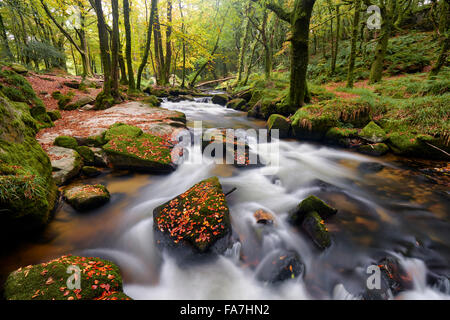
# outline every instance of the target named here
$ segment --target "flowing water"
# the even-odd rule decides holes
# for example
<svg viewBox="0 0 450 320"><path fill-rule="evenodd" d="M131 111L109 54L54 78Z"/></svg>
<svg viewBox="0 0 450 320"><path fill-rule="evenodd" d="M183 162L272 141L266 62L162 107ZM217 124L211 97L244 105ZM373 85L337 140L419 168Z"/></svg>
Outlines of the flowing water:
<svg viewBox="0 0 450 320"><path fill-rule="evenodd" d="M111 203L99 210L85 214L76 213L65 204L57 212L54 220L40 237L24 243L1 256L0 274L4 278L7 273L21 266L41 262L68 253L106 258L118 264L123 272L125 292L134 299L358 299L365 290L367 277L366 268L388 255L397 257L413 281L413 288L396 297L408 299L450 299L449 280L444 278L434 287L428 279L441 275L448 277L450 273L450 228L449 219L450 205L448 188L428 180L412 166L393 156L382 158L371 158L348 151L304 142L284 140L279 142L280 169L276 174L267 176L262 168L244 169L211 163L198 164L188 159L170 176L159 176L105 172L101 177L85 181L89 183L104 183L113 195ZM154 245L152 212L154 208L182 193L198 182L212 176L218 176L226 192L236 187L237 191L227 197L236 241L224 255L213 261L188 267L178 265L170 256L161 256ZM326 221L334 244L324 252L316 250L310 239L286 223L287 212L312 193L339 209L338 215ZM205 99L194 102L164 103L162 107L183 112L187 115L189 126L202 119L204 128L264 128L264 122L248 119L246 114L212 104ZM301 257L307 270L303 279L291 280L276 286L265 285L255 279L258 263L279 247L295 250ZM252 213L260 209L271 213L276 217L274 227L268 232L260 233Z"/></svg>

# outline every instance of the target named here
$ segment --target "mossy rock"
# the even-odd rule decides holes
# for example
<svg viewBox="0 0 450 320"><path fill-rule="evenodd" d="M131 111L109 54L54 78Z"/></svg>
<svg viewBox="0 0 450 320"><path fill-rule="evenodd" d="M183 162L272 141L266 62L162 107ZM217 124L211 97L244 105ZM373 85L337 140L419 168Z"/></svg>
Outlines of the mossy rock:
<svg viewBox="0 0 450 320"><path fill-rule="evenodd" d="M369 142L374 143L378 143L385 142L387 139L387 135L385 131L374 122L372 121L359 133L359 137Z"/></svg>
<svg viewBox="0 0 450 320"><path fill-rule="evenodd" d="M290 136L291 124L289 120L285 117L284 116L275 114L270 116L267 123L269 131L275 130L279 130L279 137L282 138L286 138Z"/></svg>
<svg viewBox="0 0 450 320"><path fill-rule="evenodd" d="M326 142L343 147L349 147L351 144L351 140L357 137L358 135L358 130L356 129L334 127L329 130L326 134L325 139Z"/></svg>
<svg viewBox="0 0 450 320"><path fill-rule="evenodd" d="M60 107L61 110L72 111L72 110L76 110L85 106L89 104L92 104L95 100L95 99L89 96L84 96L77 99L77 100L64 106Z"/></svg>
<svg viewBox="0 0 450 320"><path fill-rule="evenodd" d="M182 194L157 208L153 212L155 233L154 233L157 244L161 249L165 249L176 252L185 259L201 254L220 254L224 252L229 244L229 237L231 234L231 226L228 206L220 183L218 177L212 177L197 184Z"/></svg>
<svg viewBox="0 0 450 320"><path fill-rule="evenodd" d="M82 137L75 137L75 138L77 141L78 145L83 146L96 147L100 147L106 144L107 142L105 139L105 137L106 131L96 136Z"/></svg>
<svg viewBox="0 0 450 320"><path fill-rule="evenodd" d="M317 212L322 219L327 219L332 216L333 216L337 213L337 209L334 208L328 205L322 200L315 196L309 196L300 203L290 214L289 218L290 222L296 225L300 225L306 217L308 213L313 212Z"/></svg>
<svg viewBox="0 0 450 320"><path fill-rule="evenodd" d="M60 136L56 138L54 142L54 145L57 146L70 149L74 149L74 150L78 148L78 144L76 139L72 137L68 136Z"/></svg>
<svg viewBox="0 0 450 320"><path fill-rule="evenodd" d="M94 153L89 147L85 146L80 146L75 149L82 158L85 165L93 165L94 163L95 157Z"/></svg>
<svg viewBox="0 0 450 320"><path fill-rule="evenodd" d="M74 94L73 92L69 92L66 94L60 94L57 99L58 101L58 108L61 110L65 110L65 108L72 100L74 96Z"/></svg>
<svg viewBox="0 0 450 320"><path fill-rule="evenodd" d="M172 157L171 153L172 149L169 142L160 137L149 134L144 134L141 129L128 125L118 124L111 127L105 134L105 138L108 143L102 147L107 154L110 162L115 168L149 172L152 173L168 173L175 170L175 166L172 162Z"/></svg>
<svg viewBox="0 0 450 320"><path fill-rule="evenodd" d="M319 249L323 250L331 246L331 238L323 220L320 215L316 212L310 212L306 214L306 215L302 223L302 228L306 233L313 241Z"/></svg>
<svg viewBox="0 0 450 320"><path fill-rule="evenodd" d="M123 288L121 274L119 268L113 263L109 261L97 258L92 258L73 256L63 256L61 257L41 264L24 267L10 273L6 281L4 288L4 295L7 300L106 300L116 298L121 299L132 300L122 292ZM79 269L81 278L79 282L80 288L69 289L68 285L77 285L74 276Z"/></svg>
<svg viewBox="0 0 450 320"><path fill-rule="evenodd" d="M374 156L382 156L388 153L390 149L389 148L386 144L382 143L376 143L378 144L364 145L360 146L358 149L359 152L367 155Z"/></svg>
<svg viewBox="0 0 450 320"><path fill-rule="evenodd" d="M60 114L59 110L51 110L53 111L48 111L47 113L49 117L52 121L54 121L58 120L62 118L61 113Z"/></svg>
<svg viewBox="0 0 450 320"><path fill-rule="evenodd" d="M161 103L159 99L155 96L153 95L152 95L145 97L142 101L142 102L151 106L152 107L157 107L161 106Z"/></svg>
<svg viewBox="0 0 450 320"><path fill-rule="evenodd" d="M228 102L227 101L226 107L229 108L240 111L241 109L242 111L247 104L247 102L245 99L237 98L238 99L234 99Z"/></svg>
<svg viewBox="0 0 450 320"><path fill-rule="evenodd" d="M81 170L81 172L84 176L89 177L96 177L100 175L101 175L101 171L95 167L91 166L84 166Z"/></svg>
<svg viewBox="0 0 450 320"><path fill-rule="evenodd" d="M387 143L393 152L398 155L405 156L433 159L440 160L445 159L445 155L440 151L430 146L429 144L436 146L448 153L450 152L450 147L442 143L440 140L429 135L417 134L394 132L389 135L389 139Z"/></svg>
<svg viewBox="0 0 450 320"><path fill-rule="evenodd" d="M230 99L230 97L226 94L217 94L212 97L212 103L217 104L222 106L226 106L226 105Z"/></svg>
<svg viewBox="0 0 450 320"><path fill-rule="evenodd" d="M98 208L102 206L107 203L110 199L110 195L107 189L102 185L81 185L67 188L64 192L64 196L66 200L72 207L78 211L86 211Z"/></svg>
<svg viewBox="0 0 450 320"><path fill-rule="evenodd" d="M339 119L336 113L323 110L320 106L314 105L300 108L292 118L292 126L293 134L297 139L316 140L314 141L322 140L330 129L337 126L339 122Z"/></svg>
<svg viewBox="0 0 450 320"><path fill-rule="evenodd" d="M167 88L161 87L157 87L149 86L142 91L145 93L155 96L159 98L165 98L170 96L169 90Z"/></svg>
<svg viewBox="0 0 450 320"><path fill-rule="evenodd" d="M34 231L46 225L49 220L56 203L58 191L52 177L52 167L49 158L35 139L38 127L35 119L31 116L29 107L25 104L13 103L0 92L0 205L2 213L0 217L0 231L1 236L16 235L22 235L27 232Z"/></svg>
<svg viewBox="0 0 450 320"><path fill-rule="evenodd" d="M23 75L27 75L28 73L28 69L25 67L19 64L14 63L14 64L11 65L11 69L18 74Z"/></svg>
<svg viewBox="0 0 450 320"><path fill-rule="evenodd" d="M54 180L57 185L62 185L78 175L83 165L83 161L80 155L75 150L56 146L49 148L48 153L52 159L51 163L53 170L52 176Z"/></svg>
<svg viewBox="0 0 450 320"><path fill-rule="evenodd" d="M101 91L97 96L95 100L95 110L105 110L111 108L115 103L115 102L114 98L110 95L106 95L104 91Z"/></svg>

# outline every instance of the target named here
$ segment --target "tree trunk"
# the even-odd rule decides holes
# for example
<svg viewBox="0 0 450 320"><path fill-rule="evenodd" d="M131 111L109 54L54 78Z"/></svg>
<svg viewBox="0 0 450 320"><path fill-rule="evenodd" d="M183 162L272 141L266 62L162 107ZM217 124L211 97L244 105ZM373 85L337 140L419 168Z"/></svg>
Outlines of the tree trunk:
<svg viewBox="0 0 450 320"><path fill-rule="evenodd" d="M186 45L185 36L186 30L183 12L182 9L181 0L179 2L179 8L182 21L182 31L183 35L182 42L182 49L183 61L182 78L182 82L181 87L185 89L186 83L185 84L186 78Z"/></svg>
<svg viewBox="0 0 450 320"><path fill-rule="evenodd" d="M130 11L129 0L123 0L124 22L125 27L126 47L125 51L126 55L126 60L128 72L128 82L129 90L131 91L135 90L135 81L133 69L132 58L131 53L132 55L132 39L131 35L130 16Z"/></svg>
<svg viewBox="0 0 450 320"><path fill-rule="evenodd" d="M14 59L14 57L11 52L9 45L5 27L3 21L1 14L0 15L0 36L1 36L3 40L3 44L6 52L6 56L7 56L9 60L13 61Z"/></svg>
<svg viewBox="0 0 450 320"><path fill-rule="evenodd" d="M242 80L242 75L244 67L244 61L247 44L249 36L250 28L250 20L247 16L247 18L245 22L244 33L241 40L241 46L239 54L238 69L237 85L238 83L239 85ZM246 15L250 15L251 2L249 2L246 9Z"/></svg>
<svg viewBox="0 0 450 320"><path fill-rule="evenodd" d="M381 7L380 6L382 18L381 33L379 36L377 44L375 51L375 55L374 60L372 64L370 78L369 83L373 84L378 82L382 80L383 71L384 67L384 62L386 54L390 36L391 30L392 18L390 12L385 6ZM392 6L394 0L390 0L390 5Z"/></svg>
<svg viewBox="0 0 450 320"><path fill-rule="evenodd" d="M347 83L347 88L353 88L354 82L354 70L356 55L356 49L358 34L358 28L360 20L360 14L362 2L361 0L356 0L354 1L355 5L355 9L353 22L352 35L351 45L351 49L348 66Z"/></svg>
<svg viewBox="0 0 450 320"><path fill-rule="evenodd" d="M341 26L340 13L339 7L340 6L336 5L336 38L334 48L334 52L332 58L331 69L331 73L332 75L335 74L336 70L336 65L339 47L340 31Z"/></svg>
<svg viewBox="0 0 450 320"><path fill-rule="evenodd" d="M165 85L169 83L171 67L172 57L172 45L171 41L172 31L172 8L173 10L172 2L173 1L169 0L167 2L167 16L166 37L166 55L164 65L164 76L163 80L166 82L162 84Z"/></svg>
<svg viewBox="0 0 450 320"><path fill-rule="evenodd" d="M441 48L438 58L430 72L430 79L438 75L442 67L444 66L448 59L450 50L450 13L449 3L445 0L440 0L440 10L439 29Z"/></svg>
<svg viewBox="0 0 450 320"><path fill-rule="evenodd" d="M157 9L158 0L152 0L151 8L150 21L148 27L146 45L144 51L144 53L141 64L140 64L137 75L137 83L136 87L139 91L141 88L141 80L143 71L147 63L148 58L149 54L151 41L152 39L153 25L155 21L155 17Z"/></svg>
<svg viewBox="0 0 450 320"><path fill-rule="evenodd" d="M121 98L120 97L119 88L119 31L119 9L118 0L111 0L112 8L113 23L112 34L112 41L111 50L112 54L111 59L111 69L112 91L112 96L117 99Z"/></svg>

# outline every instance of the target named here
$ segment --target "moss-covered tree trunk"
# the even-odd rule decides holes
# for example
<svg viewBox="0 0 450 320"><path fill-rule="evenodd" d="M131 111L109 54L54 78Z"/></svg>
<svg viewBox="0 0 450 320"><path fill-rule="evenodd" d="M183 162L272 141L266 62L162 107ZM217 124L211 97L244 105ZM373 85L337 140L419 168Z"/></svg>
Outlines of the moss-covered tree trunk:
<svg viewBox="0 0 450 320"><path fill-rule="evenodd" d="M337 58L339 47L340 31L341 27L340 14L340 9L338 5L336 5L336 34L336 38L334 47L334 51L332 56L331 69L331 74L333 74L336 72L336 68Z"/></svg>
<svg viewBox="0 0 450 320"><path fill-rule="evenodd" d="M2 37L3 45L4 48L6 53L6 57L10 60L12 61L14 60L14 56L13 56L9 46L8 38L7 36L5 27L3 21L2 15L0 13L0 36Z"/></svg>
<svg viewBox="0 0 450 320"><path fill-rule="evenodd" d="M448 61L449 54L450 50L450 6L448 0L440 0L440 7L439 31L441 47L440 53L437 60L434 65L430 73L430 78L437 76L441 69Z"/></svg>
<svg viewBox="0 0 450 320"><path fill-rule="evenodd" d="M172 34L172 11L173 9L172 2L173 1L169 0L167 2L167 14L166 37L166 48L164 66L164 73L163 78L164 82L163 84L165 85L169 83L170 77L172 58L172 44L171 40Z"/></svg>
<svg viewBox="0 0 450 320"><path fill-rule="evenodd" d="M119 34L119 11L118 0L111 0L113 22L111 46L112 57L111 62L111 67L112 89L112 94L114 98L118 99L120 98L119 87L119 41L120 43Z"/></svg>
<svg viewBox="0 0 450 320"><path fill-rule="evenodd" d="M360 21L360 14L362 2L361 0L354 0L355 8L352 31L351 50L349 58L348 66L347 81L347 88L352 88L354 84L354 71L356 55L356 48L358 37L358 29Z"/></svg>
<svg viewBox="0 0 450 320"><path fill-rule="evenodd" d="M293 112L294 112L304 104L307 90L307 86L306 77L309 60L309 44L310 22L312 12L315 1L311 0L296 0L294 6L294 10L291 19L291 31L292 35L291 44L292 47L291 58L290 91L289 96L289 105Z"/></svg>
<svg viewBox="0 0 450 320"><path fill-rule="evenodd" d="M250 27L250 18L247 17L245 20L244 32L241 41L241 45L239 55L238 65L238 69L237 84L240 84L242 80L242 76L244 69L245 52L246 52L249 37ZM251 2L249 2L246 9L246 15L250 15Z"/></svg>
<svg viewBox="0 0 450 320"><path fill-rule="evenodd" d="M130 11L129 0L123 0L124 23L125 29L126 46L125 51L127 68L128 72L128 82L129 90L131 91L135 90L135 79L133 70L132 53L132 39L131 34L130 15Z"/></svg>
<svg viewBox="0 0 450 320"><path fill-rule="evenodd" d="M373 84L381 81L382 79L384 67L384 63L387 50L392 27L392 14L395 8L395 0L388 0L386 6L380 6L382 20L380 33L375 51L374 60L372 64L369 83Z"/></svg>
<svg viewBox="0 0 450 320"><path fill-rule="evenodd" d="M152 0L151 9L150 19L147 32L147 36L146 43L144 51L144 54L140 65L138 69L137 78L137 83L136 87L139 91L141 88L141 84L142 74L147 63L148 58L150 50L150 46L152 39L153 26L155 19L155 15L157 8L158 1L156 0Z"/></svg>

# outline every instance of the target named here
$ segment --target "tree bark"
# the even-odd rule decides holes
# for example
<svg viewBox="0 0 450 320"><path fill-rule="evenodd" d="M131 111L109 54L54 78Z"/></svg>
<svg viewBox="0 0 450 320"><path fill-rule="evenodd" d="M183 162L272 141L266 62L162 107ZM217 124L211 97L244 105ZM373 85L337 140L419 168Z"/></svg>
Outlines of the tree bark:
<svg viewBox="0 0 450 320"><path fill-rule="evenodd" d="M125 51L128 74L128 82L129 90L132 91L136 89L134 74L133 70L132 55L132 39L131 34L130 15L130 11L129 0L123 0L124 21L125 31L126 43L126 47Z"/></svg>
<svg viewBox="0 0 450 320"><path fill-rule="evenodd" d="M6 52L6 56L12 61L14 60L14 56L12 54L9 44L7 36L6 31L1 14L0 15L0 34L3 40L4 47Z"/></svg>
<svg viewBox="0 0 450 320"><path fill-rule="evenodd" d="M144 53L141 64L140 64L137 75L137 83L136 87L139 91L141 88L141 80L143 71L147 63L148 58L150 49L150 46L152 38L153 26L155 21L155 17L157 9L158 0L152 0L151 7L150 21L148 27L146 45L144 51Z"/></svg>
<svg viewBox="0 0 450 320"><path fill-rule="evenodd" d="M360 21L360 13L362 4L362 0L356 0L354 1L355 5L355 9L353 22L352 35L351 45L351 49L348 66L347 83L347 88L353 88L354 82L354 70L356 55L356 49L358 34L358 28Z"/></svg>
<svg viewBox="0 0 450 320"><path fill-rule="evenodd" d="M250 29L250 19L247 17L245 22L244 33L241 40L241 46L239 55L238 66L238 71L237 84L239 84L242 80L242 75L244 67L244 61L247 43L248 41ZM251 2L249 2L246 9L246 14L250 16Z"/></svg>
<svg viewBox="0 0 450 320"><path fill-rule="evenodd" d="M119 40L120 42L119 35L119 9L118 0L111 0L113 21L112 36L111 53L112 51L111 62L112 94L114 98L118 99L120 98L119 87Z"/></svg>
<svg viewBox="0 0 450 320"><path fill-rule="evenodd" d="M450 6L447 0L440 0L440 9L439 30L441 49L438 58L430 72L430 79L438 75L442 67L444 66L448 59L450 50Z"/></svg>

